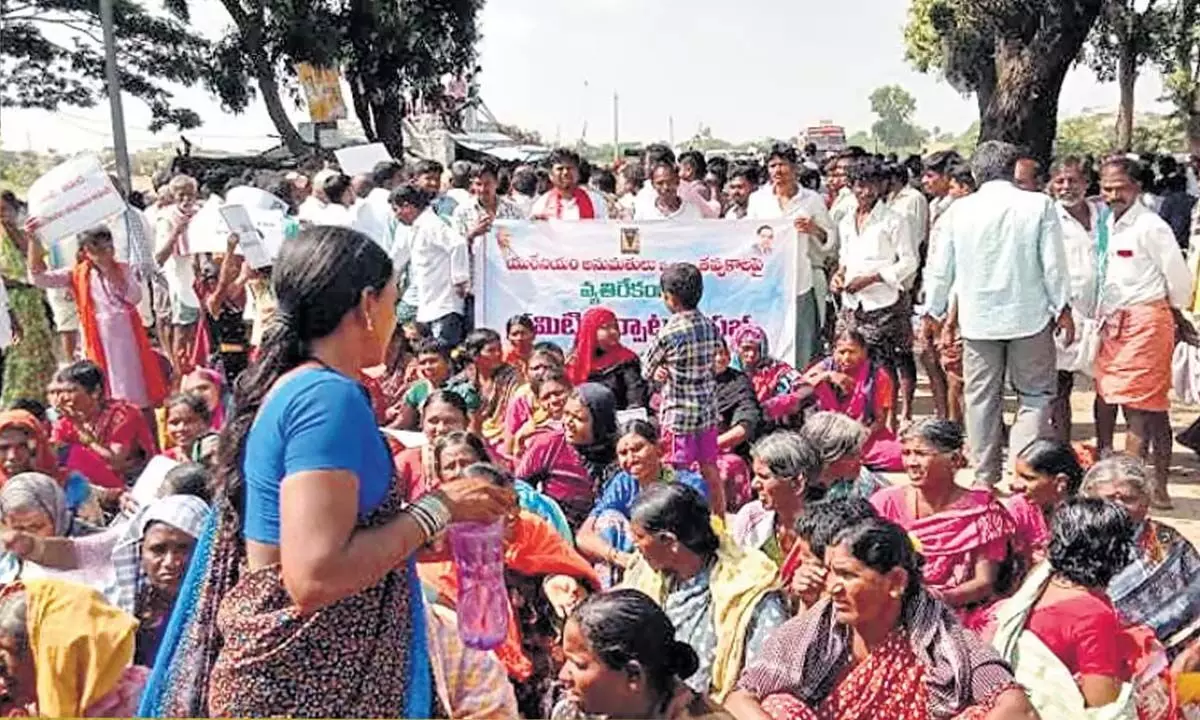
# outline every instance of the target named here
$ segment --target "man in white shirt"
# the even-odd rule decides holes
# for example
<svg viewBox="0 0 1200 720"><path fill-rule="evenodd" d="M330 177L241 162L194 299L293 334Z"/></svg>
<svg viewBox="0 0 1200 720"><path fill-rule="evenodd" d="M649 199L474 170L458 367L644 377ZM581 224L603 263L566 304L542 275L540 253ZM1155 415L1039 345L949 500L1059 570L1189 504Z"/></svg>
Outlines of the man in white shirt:
<svg viewBox="0 0 1200 720"><path fill-rule="evenodd" d="M916 383L916 370L912 355L912 323L910 307L903 294L918 271L919 257L910 222L891 209L884 200L889 180L887 170L875 162L863 160L851 168L849 178L851 188L858 200L855 212L845 217L839 226L840 268L831 285L831 289L842 292L842 317L861 332L866 340L871 357L892 375L901 401L898 416L905 419L911 419L911 399Z"/></svg>
<svg viewBox="0 0 1200 720"><path fill-rule="evenodd" d="M750 197L756 188L756 173L753 167L746 165L734 167L731 173L726 187L726 191L729 203L724 215L725 219L742 219L747 217Z"/></svg>
<svg viewBox="0 0 1200 720"><path fill-rule="evenodd" d="M748 216L753 219L768 220L785 218L792 221L800 246L796 255L796 291L797 295L795 368L805 368L820 351L827 280L823 271L814 271L813 255L820 257L838 250L837 230L820 195L801 186L797 177L797 153L794 147L780 142L771 149L768 159L768 173L770 182L752 195L749 201Z"/></svg>
<svg viewBox="0 0 1200 720"><path fill-rule="evenodd" d="M327 168L317 172L313 177L311 185L311 193L300 203L296 217L302 222L315 225L323 223L324 213L329 203L324 190L325 183L329 178L339 174L334 170Z"/></svg>
<svg viewBox="0 0 1200 720"><path fill-rule="evenodd" d="M890 208L910 223L912 236L916 241L918 247L922 247L927 243L930 211L928 202L922 193L911 186L907 168L902 165L894 165L892 171L891 192L887 201Z"/></svg>
<svg viewBox="0 0 1200 720"><path fill-rule="evenodd" d="M432 210L430 205L432 198L428 192L413 186L403 186L392 193L391 201L398 223L392 250L392 260L396 268L409 267L410 289L406 289L402 298L416 306L416 320L429 325L431 335L451 347L456 347L463 340L465 332L464 299L469 290L470 270L466 240Z"/></svg>
<svg viewBox="0 0 1200 720"><path fill-rule="evenodd" d="M537 195L538 181L537 171L533 166L523 165L515 169L511 175L509 198L522 212L522 217L528 218Z"/></svg>
<svg viewBox="0 0 1200 720"><path fill-rule="evenodd" d="M195 291L195 255L191 254L187 246L187 233L190 222L199 209L197 180L189 176L177 175L170 182L170 192L176 203L160 214L155 230L155 261L166 278L170 299L169 344L167 338L162 338L165 347L171 347L171 358L177 372L183 370L190 352L191 344L200 315L200 303Z"/></svg>
<svg viewBox="0 0 1200 720"><path fill-rule="evenodd" d="M600 194L579 186L579 172L580 158L575 152L565 148L560 148L553 151L548 160L552 186L550 190L535 200L531 208L531 218L537 220L606 220L608 215L606 202Z"/></svg>
<svg viewBox="0 0 1200 720"><path fill-rule="evenodd" d="M493 163L472 163L467 171L472 193L466 201L458 204L451 219L454 230L466 240L469 252L468 256L471 273L471 282L464 303L464 313L468 333L473 328L475 291L474 282L475 256L490 231L495 220L524 220L527 216L515 202L498 195L499 171Z"/></svg>
<svg viewBox="0 0 1200 720"><path fill-rule="evenodd" d="M1075 330L1069 301L1070 288L1061 228L1054 203L1047 195L1018 190L1012 179L1019 152L1014 145L988 140L979 145L971 165L981 188L973 195L961 199L941 218L937 246L925 271L926 313L922 329L926 343L930 346L948 307L952 286L956 292L959 325L964 345L964 371L968 438L977 458L976 480L991 487L1001 479L1003 464L1003 397L1008 379L1018 393L1019 409L1008 444L1014 455L1037 437L1049 437L1049 406L1055 395L1057 355L1054 336L1056 324L1066 346L1074 342Z"/></svg>
<svg viewBox="0 0 1200 720"><path fill-rule="evenodd" d="M1051 171L1050 193L1057 200L1056 207L1062 228L1069 275L1071 305L1078 317L1094 318L1097 295L1097 237L1104 210L1102 206L1086 199L1087 183L1080 158L1069 156L1055 162ZM1070 443L1072 411L1070 400L1074 385L1074 372L1059 369L1057 375L1057 388L1051 414L1051 423L1058 441ZM1060 350L1060 368L1064 358Z"/></svg>
<svg viewBox="0 0 1200 720"><path fill-rule="evenodd" d="M471 181L470 175L473 163L463 160L452 162L449 170L450 175L445 195L455 202L456 207L469 203L472 199L472 192L470 191Z"/></svg>
<svg viewBox="0 0 1200 720"><path fill-rule="evenodd" d="M382 248L390 253L395 221L390 202L391 192L403 183L403 168L398 162L389 160L378 163L373 169L372 178L373 189L353 209L355 214L354 228L368 235Z"/></svg>
<svg viewBox="0 0 1200 720"><path fill-rule="evenodd" d="M1193 288L1192 275L1169 225L1139 201L1141 165L1125 156L1106 160L1100 167L1101 195L1111 211L1105 221L1107 251L1101 258L1101 286L1097 305L1107 327L1102 333L1094 367L1096 391L1096 429L1098 450L1111 450L1118 408L1123 410L1128 425L1125 452L1136 457L1151 457L1155 472L1155 484L1151 494L1151 506L1162 510L1172 506L1167 491L1172 442L1169 417L1172 359L1176 336L1176 321L1173 311L1190 307Z"/></svg>
<svg viewBox="0 0 1200 720"><path fill-rule="evenodd" d="M657 193L649 180L654 166L664 162L676 164L676 157L674 151L669 147L663 144L656 143L648 146L644 149L642 159L644 176L646 181L634 197L633 206L633 217L654 215L652 207L657 201ZM694 185L681 183L679 190L680 197L699 206L706 213L704 217L717 217L711 214L711 208L706 208L707 202L698 192Z"/></svg>
<svg viewBox="0 0 1200 720"><path fill-rule="evenodd" d="M694 203L682 199L679 194L680 180L677 168L673 163L661 162L652 169L651 181L656 193L656 202L648 208L643 208L644 215L635 215L634 219L638 221L649 220L689 221L706 219L701 208Z"/></svg>

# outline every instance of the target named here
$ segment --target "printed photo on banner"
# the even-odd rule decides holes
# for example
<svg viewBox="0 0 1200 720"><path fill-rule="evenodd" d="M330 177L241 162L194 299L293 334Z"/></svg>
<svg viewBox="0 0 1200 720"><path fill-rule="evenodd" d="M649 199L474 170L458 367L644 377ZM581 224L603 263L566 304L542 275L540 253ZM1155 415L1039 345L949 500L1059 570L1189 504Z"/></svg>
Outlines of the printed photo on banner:
<svg viewBox="0 0 1200 720"><path fill-rule="evenodd" d="M476 322L479 326L502 327L507 317L527 313L533 317L538 336L570 348L582 313L592 306L607 306L619 316L623 341L636 350L644 348L670 317L661 295L660 275L672 263L690 262L703 273L704 295L701 307L729 336L743 323L751 320L766 328L773 348L784 358L795 349L795 231L783 220L768 225L760 221L612 224L497 221L485 249L475 257L482 288L477 294Z"/></svg>

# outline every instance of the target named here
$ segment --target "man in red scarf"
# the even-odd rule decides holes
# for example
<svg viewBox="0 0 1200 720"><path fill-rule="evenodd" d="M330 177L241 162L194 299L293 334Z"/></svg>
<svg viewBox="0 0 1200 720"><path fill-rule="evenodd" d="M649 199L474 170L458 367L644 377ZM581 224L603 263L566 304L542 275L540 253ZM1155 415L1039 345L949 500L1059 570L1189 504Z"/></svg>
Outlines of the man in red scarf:
<svg viewBox="0 0 1200 720"><path fill-rule="evenodd" d="M577 153L565 148L560 148L553 151L549 157L550 173L552 188L534 201L531 210L531 218L537 220L602 220L607 218L607 206L602 196L579 186L579 171L581 160Z"/></svg>

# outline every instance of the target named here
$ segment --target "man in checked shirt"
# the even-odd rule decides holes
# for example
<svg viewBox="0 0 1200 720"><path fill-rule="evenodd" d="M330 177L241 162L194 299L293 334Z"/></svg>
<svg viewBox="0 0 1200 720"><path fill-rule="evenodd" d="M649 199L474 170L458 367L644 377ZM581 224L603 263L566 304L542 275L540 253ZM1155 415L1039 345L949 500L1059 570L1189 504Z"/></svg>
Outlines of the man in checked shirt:
<svg viewBox="0 0 1200 720"><path fill-rule="evenodd" d="M664 384L660 412L661 431L673 466L682 470L697 462L707 487L710 509L722 520L727 510L724 491L716 464L718 453L718 416L715 399L715 358L721 343L720 331L714 323L697 309L703 294L702 276L697 266L681 262L664 270L660 280L664 302L672 315L646 351L643 364L645 376Z"/></svg>

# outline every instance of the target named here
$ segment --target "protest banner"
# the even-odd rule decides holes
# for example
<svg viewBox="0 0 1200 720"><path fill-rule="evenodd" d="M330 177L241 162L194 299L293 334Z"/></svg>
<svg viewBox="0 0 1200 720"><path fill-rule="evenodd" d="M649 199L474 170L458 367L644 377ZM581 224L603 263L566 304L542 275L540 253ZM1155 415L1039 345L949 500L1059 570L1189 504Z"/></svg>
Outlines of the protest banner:
<svg viewBox="0 0 1200 720"><path fill-rule="evenodd" d="M297 63L294 67L306 101L311 121L315 123L327 123L346 118L347 112L341 91L341 78L337 68L320 67L305 63Z"/></svg>
<svg viewBox="0 0 1200 720"><path fill-rule="evenodd" d="M40 177L31 185L27 194L28 214L35 224L35 233L44 247L50 248L65 238L72 238L78 233L96 226L125 211L127 206L95 155L80 155L58 165Z"/></svg>
<svg viewBox="0 0 1200 720"><path fill-rule="evenodd" d="M671 263L690 262L701 270L705 286L700 309L712 318L728 337L744 322L752 321L764 327L775 357L790 358L794 355L796 235L786 221L742 221L659 222L620 224L597 222L497 222L482 252L475 253L480 290L476 304L476 326L503 327L510 316L526 313L532 316L539 337L570 348L583 312L594 306L607 306L618 315L623 343L641 352L669 319L669 313L661 298L660 275Z"/></svg>

